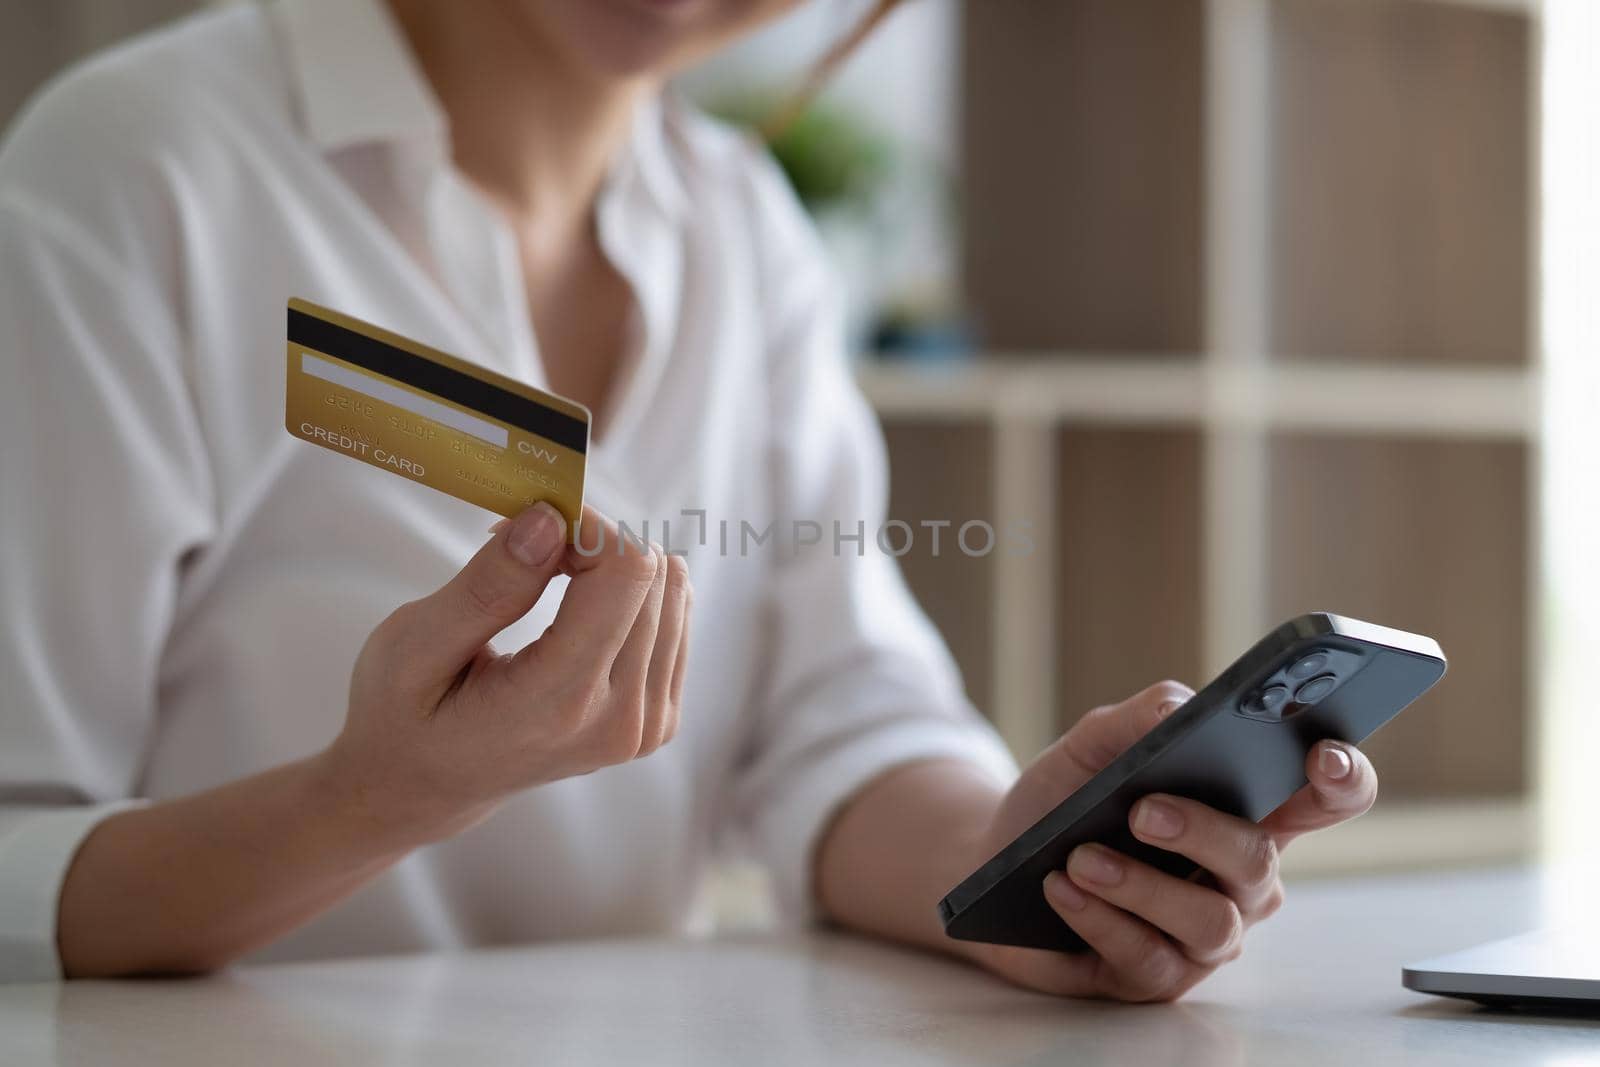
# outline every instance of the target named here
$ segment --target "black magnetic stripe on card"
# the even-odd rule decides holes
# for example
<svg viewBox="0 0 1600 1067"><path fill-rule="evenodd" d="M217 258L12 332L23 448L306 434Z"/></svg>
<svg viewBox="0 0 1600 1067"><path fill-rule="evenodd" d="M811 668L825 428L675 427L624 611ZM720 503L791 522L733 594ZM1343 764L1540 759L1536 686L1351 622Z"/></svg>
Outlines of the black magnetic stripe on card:
<svg viewBox="0 0 1600 1067"><path fill-rule="evenodd" d="M390 344L342 326L291 308L288 312L288 340L293 344L310 348L507 423L580 453L586 453L588 426L580 419Z"/></svg>

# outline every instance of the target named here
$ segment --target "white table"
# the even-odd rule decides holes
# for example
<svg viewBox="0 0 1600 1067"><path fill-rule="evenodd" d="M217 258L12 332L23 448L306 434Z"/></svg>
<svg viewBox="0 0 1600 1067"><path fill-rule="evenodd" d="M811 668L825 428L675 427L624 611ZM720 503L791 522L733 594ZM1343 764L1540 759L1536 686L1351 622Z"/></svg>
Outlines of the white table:
<svg viewBox="0 0 1600 1067"><path fill-rule="evenodd" d="M441 955L250 968L207 980L0 987L0 1064L320 1065L325 1064L757 1064L1028 1064L1205 1065L1558 1064L1600 1063L1600 1020L1498 1014L1410 993L1398 985L1401 963L1536 926L1539 894L1534 877L1513 871L1323 883L1293 887L1281 916L1252 935L1246 956L1175 1006L1134 1006L1062 1001L1018 991L954 962L835 935L734 938L707 942L611 941Z"/></svg>

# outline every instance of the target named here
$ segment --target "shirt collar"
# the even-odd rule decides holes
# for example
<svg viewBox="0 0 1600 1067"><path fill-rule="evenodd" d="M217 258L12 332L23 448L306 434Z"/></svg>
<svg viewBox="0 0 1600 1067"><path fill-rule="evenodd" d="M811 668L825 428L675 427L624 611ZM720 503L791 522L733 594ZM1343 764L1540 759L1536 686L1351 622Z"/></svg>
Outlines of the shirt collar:
<svg viewBox="0 0 1600 1067"><path fill-rule="evenodd" d="M286 43L289 71L306 134L320 148L330 151L362 143L430 139L442 146L446 143L447 118L388 8L381 0L279 0L277 8Z"/></svg>
<svg viewBox="0 0 1600 1067"><path fill-rule="evenodd" d="M380 0L277 0L277 11L286 45L287 65L306 135L320 148L329 151L364 143L423 142L443 155L448 147L448 119L387 5ZM678 218L687 206L687 196L671 154L668 131L669 108L654 94L638 108L628 141L607 182L608 193L625 192L630 181L637 180L648 197L671 218Z"/></svg>
<svg viewBox="0 0 1600 1067"><path fill-rule="evenodd" d="M672 219L681 218L688 206L688 197L671 148L671 129L683 120L675 113L681 105L658 94L652 94L637 107L629 143L622 163L635 171L653 201Z"/></svg>

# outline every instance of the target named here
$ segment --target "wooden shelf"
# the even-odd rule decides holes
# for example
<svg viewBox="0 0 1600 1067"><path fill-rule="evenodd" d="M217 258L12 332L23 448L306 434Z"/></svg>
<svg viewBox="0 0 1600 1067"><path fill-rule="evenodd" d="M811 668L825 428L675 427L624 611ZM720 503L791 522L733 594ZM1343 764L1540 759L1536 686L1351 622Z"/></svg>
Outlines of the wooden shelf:
<svg viewBox="0 0 1600 1067"><path fill-rule="evenodd" d="M1538 822L1536 805L1526 799L1514 797L1467 802L1381 802L1373 811L1349 824L1298 840L1283 854L1282 867L1286 880L1334 875L1525 862L1535 859L1538 847Z"/></svg>
<svg viewBox="0 0 1600 1067"><path fill-rule="evenodd" d="M993 514L998 510L991 474L999 462L995 453L998 435L988 420L947 421L933 427L919 420L892 420L883 427L892 465L888 517L914 523L926 518L965 517ZM995 557L971 558L946 550L934 557L929 538L918 538L899 562L909 584L919 591L919 602L949 644L969 692L991 699L996 683L995 643L989 640L992 613L986 610L995 578Z"/></svg>
<svg viewBox="0 0 1600 1067"><path fill-rule="evenodd" d="M1267 440L1266 515L1266 612L1276 620L1314 607L1376 620L1436 637L1452 662L1439 684L1372 739L1367 747L1375 762L1389 767L1384 793L1391 798L1439 800L1526 793L1531 784L1533 703L1528 644L1533 522L1528 509L1534 465L1529 446L1518 441L1453 440L1274 432Z"/></svg>
<svg viewBox="0 0 1600 1067"><path fill-rule="evenodd" d="M1297 881L1348 875L1399 872L1447 866L1469 867L1528 862L1535 858L1537 816L1531 804L1516 800L1495 800L1472 803L1380 803L1371 813L1334 830L1301 838L1282 854L1282 870L1292 898ZM723 861L714 866L702 889L702 897L690 927L699 933L768 929L777 918L769 874L751 861ZM1418 848L1419 840L1427 842L1427 848Z"/></svg>
<svg viewBox="0 0 1600 1067"><path fill-rule="evenodd" d="M1409 0L1414 3L1423 3L1520 15L1537 18L1543 13L1544 0Z"/></svg>
<svg viewBox="0 0 1600 1067"><path fill-rule="evenodd" d="M1222 422L1330 432L1527 439L1537 435L1540 385L1537 372L1525 367L1381 365L1333 362L1255 365L1193 357L1128 358L1122 355L1063 353L1016 356L989 355L962 362L919 364L863 361L857 379L881 416L929 419L1047 420L1125 424Z"/></svg>
<svg viewBox="0 0 1600 1067"><path fill-rule="evenodd" d="M1042 534L1032 557L998 553L986 567L910 566L912 586L945 620L982 705L1021 758L1027 759L1090 707L1169 675L1200 684L1288 613L1337 610L1435 633L1456 658L1445 686L1372 741L1387 797L1375 815L1291 852L1291 870L1324 871L1507 859L1525 854L1538 790L1538 497L1545 440L1537 321L1539 4L1520 0L1062 0L1050 5L963 4L964 296L989 351L953 363L861 362L857 378L888 426L895 475L937 484L940 433L990 466L979 478L995 518L1026 516ZM944 487L940 501L981 508L973 487Z"/></svg>
<svg viewBox="0 0 1600 1067"><path fill-rule="evenodd" d="M1326 350L1385 364L1527 364L1533 353L1535 229L1529 210L1534 184L1536 32L1522 12L1438 3L1346 2L1342 0L1271 0L1265 6L1266 97L1267 236L1264 241L1264 299L1258 307L1270 351L1300 362Z"/></svg>
<svg viewBox="0 0 1600 1067"><path fill-rule="evenodd" d="M1055 451L1054 515L1039 536L1054 564L1054 590L1041 586L1035 595L1048 596L1054 622L1054 640L1045 653L1054 674L1052 736L1068 728L1090 708L1119 700L1165 677L1200 686L1204 672L1203 491L1204 434L1194 426L1114 425L1095 424L1062 426L1044 439ZM1026 573L1030 561L1022 560L1018 570Z"/></svg>

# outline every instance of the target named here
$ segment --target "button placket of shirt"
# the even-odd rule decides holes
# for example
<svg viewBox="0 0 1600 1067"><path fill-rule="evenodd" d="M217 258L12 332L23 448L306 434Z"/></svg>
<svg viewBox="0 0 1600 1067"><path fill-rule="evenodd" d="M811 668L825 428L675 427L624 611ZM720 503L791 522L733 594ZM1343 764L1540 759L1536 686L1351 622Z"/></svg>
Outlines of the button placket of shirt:
<svg viewBox="0 0 1600 1067"><path fill-rule="evenodd" d="M430 243L450 297L483 341L492 368L543 389L547 380L527 308L527 300L516 240L509 227L453 167L442 162L427 176L424 195Z"/></svg>
<svg viewBox="0 0 1600 1067"><path fill-rule="evenodd" d="M441 152L412 159L413 188L426 216L429 246L447 299L486 348L488 366L540 388L550 388L529 304L517 237ZM625 221L604 222L617 214L619 172L612 174L596 208L603 251L633 291L633 307L658 323L667 311L658 298L649 303L640 290L639 271L629 265L627 241L603 235L627 232ZM608 476L608 466L591 444L588 477L589 501L607 512L636 510L634 489ZM645 337L662 334L640 323L630 341L633 350L605 402L612 411L636 365L644 361ZM632 235L641 237L645 228L639 227Z"/></svg>
<svg viewBox="0 0 1600 1067"><path fill-rule="evenodd" d="M658 111L642 115L597 197L595 224L602 252L630 289L633 323L623 360L595 419L603 434L590 445L590 473L593 481L606 485L606 456L625 450L624 439L633 435L665 368L675 329L683 260L682 235L641 174L639 156L645 123L660 120ZM488 366L540 388L549 387L526 287L516 235L450 161L447 140L442 137L409 160L411 183L426 215L428 240L447 297L485 346ZM620 498L639 500L638 487L611 479Z"/></svg>
<svg viewBox="0 0 1600 1067"><path fill-rule="evenodd" d="M602 252L633 292L637 328L631 349L608 393L603 448L620 447L636 430L644 407L655 392L673 343L681 285L683 257L682 236L640 182L636 157L631 155L626 165L607 182L597 207L597 233Z"/></svg>

